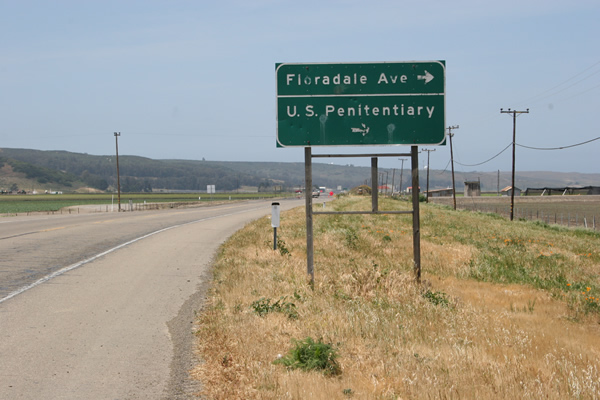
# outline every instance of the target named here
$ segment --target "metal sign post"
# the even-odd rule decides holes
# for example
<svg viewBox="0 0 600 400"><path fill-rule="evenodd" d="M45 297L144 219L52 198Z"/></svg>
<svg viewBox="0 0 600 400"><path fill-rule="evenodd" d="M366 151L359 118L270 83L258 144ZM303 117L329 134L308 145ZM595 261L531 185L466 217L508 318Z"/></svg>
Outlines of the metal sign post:
<svg viewBox="0 0 600 400"><path fill-rule="evenodd" d="M272 202L272 207L271 226L272 226L274 230L274 234L273 249L276 250L277 248L277 228L279 227L280 223L280 203L276 202Z"/></svg>
<svg viewBox="0 0 600 400"><path fill-rule="evenodd" d="M371 185L372 207L372 212L378 212L378 185L379 187L378 178L378 157L371 157Z"/></svg>
<svg viewBox="0 0 600 400"><path fill-rule="evenodd" d="M310 283L311 287L314 287L314 254L313 231L313 222L312 199L312 153L310 147L305 147L305 198L306 216L307 262L307 273L310 278Z"/></svg>
<svg viewBox="0 0 600 400"><path fill-rule="evenodd" d="M420 284L421 272L420 241L420 214L419 203L418 150L418 146L411 146L411 153L395 154L323 154L313 155L310 147L305 148L305 180L307 187L312 186L312 158L326 157L331 158L354 157L371 157L372 169L372 176L376 177L377 157L411 157L413 178L413 192L412 196L413 208L411 211L379 211L378 204L377 188L371 188L373 209L370 211L345 211L341 212L331 211L312 211L312 197L306 190L306 218L307 240L307 273L310 277L310 284L314 287L314 251L313 228L313 215L359 214L411 214L413 218L413 251L414 271L416 282Z"/></svg>
<svg viewBox="0 0 600 400"><path fill-rule="evenodd" d="M411 153L412 175L412 184L413 222L413 249L414 271L416 281L420 284L421 278L421 268L420 245L420 209L419 198L420 190L419 186L418 163L418 146L411 146Z"/></svg>

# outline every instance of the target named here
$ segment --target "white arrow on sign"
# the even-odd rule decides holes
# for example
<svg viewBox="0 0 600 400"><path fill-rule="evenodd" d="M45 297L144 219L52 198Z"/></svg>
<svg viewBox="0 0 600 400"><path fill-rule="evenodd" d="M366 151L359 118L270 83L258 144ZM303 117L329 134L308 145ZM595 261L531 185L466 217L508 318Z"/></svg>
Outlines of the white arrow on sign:
<svg viewBox="0 0 600 400"><path fill-rule="evenodd" d="M351 128L351 131L354 133L362 133L363 137L364 136L369 133L370 128L368 127L363 123L362 124L362 128Z"/></svg>
<svg viewBox="0 0 600 400"><path fill-rule="evenodd" d="M419 75L417 76L418 80L425 80L425 84L429 83L430 81L434 79L434 76L431 74L426 70L425 71L425 75Z"/></svg>

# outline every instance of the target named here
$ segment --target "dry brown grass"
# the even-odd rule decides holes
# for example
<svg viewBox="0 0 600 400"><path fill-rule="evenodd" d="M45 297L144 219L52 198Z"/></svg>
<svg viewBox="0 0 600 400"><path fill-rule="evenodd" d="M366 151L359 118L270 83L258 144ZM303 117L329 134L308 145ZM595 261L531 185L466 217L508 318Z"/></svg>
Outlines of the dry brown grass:
<svg viewBox="0 0 600 400"><path fill-rule="evenodd" d="M306 276L304 210L300 208L283 214L279 234L290 255L272 250L272 230L267 218L256 221L234 235L221 249L215 267L213 288L206 308L199 317L198 350L203 361L191 373L204 384L204 396L213 399L326 399L473 398L600 398L600 319L589 299L598 289L599 260L598 237L559 232L522 223L512 224L500 219L424 206L422 217L423 286L414 285L412 273L412 242L410 218L394 216L319 216L315 218L315 288L311 290ZM292 340L310 337L334 344L338 350L342 374L331 378L319 373L289 370L272 362L290 349ZM508 264L513 258L539 264L570 282L566 288L550 279L534 284L496 283L487 274L485 256L489 250L490 254L508 254ZM297 306L298 319L291 319L279 312L260 317L250 307L259 298L279 299L284 296ZM368 200L349 198L337 200L336 209L368 208ZM436 304L423 295L426 291L448 301L450 305ZM383 202L387 208L407 208L405 203ZM580 293L582 285L593 285ZM553 275L547 271L539 276Z"/></svg>

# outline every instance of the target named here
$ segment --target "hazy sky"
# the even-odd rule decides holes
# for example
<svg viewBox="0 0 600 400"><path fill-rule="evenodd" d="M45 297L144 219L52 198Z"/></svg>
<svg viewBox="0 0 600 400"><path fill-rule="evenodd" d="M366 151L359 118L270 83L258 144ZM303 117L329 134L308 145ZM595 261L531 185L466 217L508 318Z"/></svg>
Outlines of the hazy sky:
<svg viewBox="0 0 600 400"><path fill-rule="evenodd" d="M304 161L301 148L275 148L276 122L275 62L342 62L446 60L446 126L458 125L453 141L457 171L511 170L511 149L485 163L512 143L512 117L500 113L500 107L531 111L517 118L517 144L543 148L566 147L600 137L600 4L597 0L419 1L305 1L248 0L192 1L80 1L54 1L0 0L0 147L71 151L100 155L115 153L114 131L120 131L119 153L161 159L169 158L238 161ZM517 170L543 170L600 173L600 139L584 145L562 150L534 150L517 146ZM381 152L393 153L409 151L409 147L349 148L315 148L314 153ZM449 168L450 146L437 146L431 154L431 169ZM335 158L334 163L364 165L368 160ZM399 167L397 158L381 159L382 167ZM427 158L422 153L421 168Z"/></svg>

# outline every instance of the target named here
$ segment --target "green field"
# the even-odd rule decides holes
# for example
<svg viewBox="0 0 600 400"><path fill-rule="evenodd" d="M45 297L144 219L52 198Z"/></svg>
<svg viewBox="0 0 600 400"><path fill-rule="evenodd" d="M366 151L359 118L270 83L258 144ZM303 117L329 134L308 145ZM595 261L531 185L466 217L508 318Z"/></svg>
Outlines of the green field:
<svg viewBox="0 0 600 400"><path fill-rule="evenodd" d="M14 214L36 212L55 212L67 207L86 205L118 205L118 196L113 194L60 194L54 195L44 194L42 195L0 195L0 214ZM131 199L132 204L155 203L191 203L217 201L242 200L283 197L292 195L288 193L217 193L212 195L204 193L128 193L121 195L121 205L128 204Z"/></svg>

